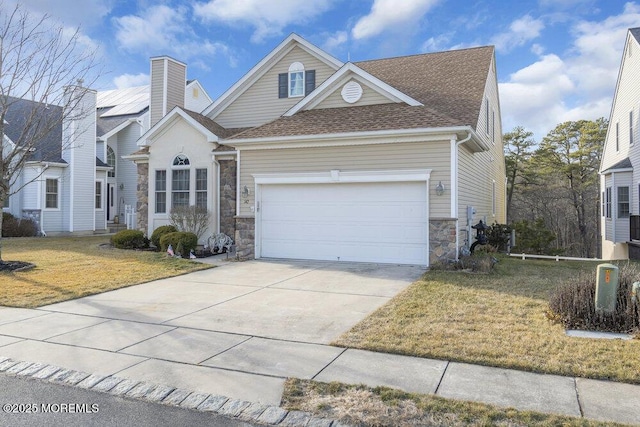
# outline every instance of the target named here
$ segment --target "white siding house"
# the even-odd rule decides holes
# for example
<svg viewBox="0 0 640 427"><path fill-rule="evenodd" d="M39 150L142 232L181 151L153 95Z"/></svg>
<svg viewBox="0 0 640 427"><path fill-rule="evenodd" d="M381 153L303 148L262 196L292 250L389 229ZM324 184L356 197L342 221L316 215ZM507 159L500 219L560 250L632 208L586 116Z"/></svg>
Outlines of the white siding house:
<svg viewBox="0 0 640 427"><path fill-rule="evenodd" d="M603 259L615 259L640 258L640 234L633 232L633 223L640 225L640 111L640 28L633 28L628 30L625 46L618 76L600 170L600 182L602 202L601 209L602 255Z"/></svg>

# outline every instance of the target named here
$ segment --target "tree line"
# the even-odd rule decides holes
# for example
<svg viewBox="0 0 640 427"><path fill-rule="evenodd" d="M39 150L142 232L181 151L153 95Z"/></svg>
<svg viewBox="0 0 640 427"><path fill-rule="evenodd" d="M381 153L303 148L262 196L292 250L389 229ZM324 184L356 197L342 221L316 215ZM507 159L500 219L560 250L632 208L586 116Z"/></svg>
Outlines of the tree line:
<svg viewBox="0 0 640 427"><path fill-rule="evenodd" d="M537 143L533 137L533 133L522 127L517 127L504 135L505 156L507 179L507 222L516 232L516 248L530 253L555 254L584 257L598 257L600 249L599 234L600 196L598 171L608 124L607 119L601 118L594 121L584 120L566 122L559 124Z"/></svg>

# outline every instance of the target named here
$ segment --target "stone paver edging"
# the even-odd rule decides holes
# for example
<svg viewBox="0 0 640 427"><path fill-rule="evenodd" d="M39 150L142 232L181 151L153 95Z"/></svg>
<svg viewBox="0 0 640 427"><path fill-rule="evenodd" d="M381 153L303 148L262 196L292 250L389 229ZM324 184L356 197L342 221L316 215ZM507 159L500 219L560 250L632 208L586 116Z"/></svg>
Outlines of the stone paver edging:
<svg viewBox="0 0 640 427"><path fill-rule="evenodd" d="M0 356L0 371L7 374L65 385L79 387L95 391L133 399L140 399L152 402L206 412L211 412L231 418L268 425L277 426L336 427L346 425L335 420L316 417L308 413L297 411L289 411L276 406L270 406L222 396L186 390L165 385L152 383L119 377L114 375L105 376L67 369L47 364L22 361Z"/></svg>

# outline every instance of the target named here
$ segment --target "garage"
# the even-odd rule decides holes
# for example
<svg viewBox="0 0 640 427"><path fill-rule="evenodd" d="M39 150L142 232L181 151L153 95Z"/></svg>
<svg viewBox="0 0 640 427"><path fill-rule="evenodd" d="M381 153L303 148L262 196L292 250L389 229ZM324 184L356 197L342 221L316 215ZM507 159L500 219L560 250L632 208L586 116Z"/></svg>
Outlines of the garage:
<svg viewBox="0 0 640 427"><path fill-rule="evenodd" d="M427 181L373 182L343 182L317 183L287 183L258 185L259 201L256 219L256 248L258 257L409 264L428 265L428 220Z"/></svg>

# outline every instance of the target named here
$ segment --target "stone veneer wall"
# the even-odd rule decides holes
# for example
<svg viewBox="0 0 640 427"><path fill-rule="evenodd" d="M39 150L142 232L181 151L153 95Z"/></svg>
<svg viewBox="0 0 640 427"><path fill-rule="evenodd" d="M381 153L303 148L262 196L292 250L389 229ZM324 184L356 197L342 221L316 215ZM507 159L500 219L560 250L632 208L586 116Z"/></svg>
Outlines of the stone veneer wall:
<svg viewBox="0 0 640 427"><path fill-rule="evenodd" d="M220 160L220 180L219 184L220 198L220 232L235 239L236 222L235 216L236 212L236 190L237 182L236 178L237 166L236 159L231 160Z"/></svg>
<svg viewBox="0 0 640 427"><path fill-rule="evenodd" d="M148 200L149 196L148 191L149 163L137 163L137 170L138 174L137 183L137 202L136 206L137 216L137 229L146 234L148 230Z"/></svg>
<svg viewBox="0 0 640 427"><path fill-rule="evenodd" d="M450 218L432 218L429 222L429 263L432 264L439 261L443 261L455 259L457 254L456 237L456 219Z"/></svg>
<svg viewBox="0 0 640 427"><path fill-rule="evenodd" d="M255 259L255 217L235 217L235 236L234 238L236 246L236 257L240 260Z"/></svg>

